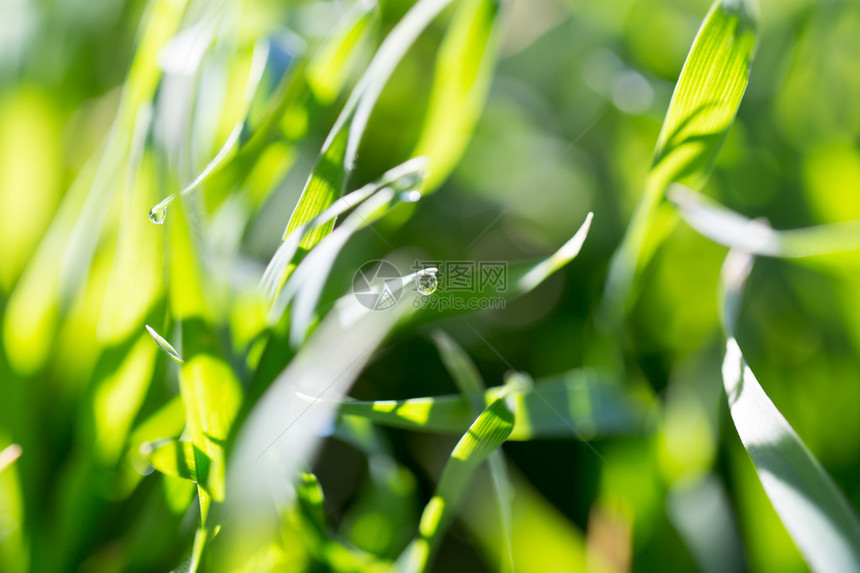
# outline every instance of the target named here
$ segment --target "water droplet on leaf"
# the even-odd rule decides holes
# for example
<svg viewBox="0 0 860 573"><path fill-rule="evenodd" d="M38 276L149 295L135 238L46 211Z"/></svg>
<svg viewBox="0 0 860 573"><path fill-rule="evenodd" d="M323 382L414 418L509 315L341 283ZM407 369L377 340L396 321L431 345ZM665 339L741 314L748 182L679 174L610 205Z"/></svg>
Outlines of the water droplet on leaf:
<svg viewBox="0 0 860 573"><path fill-rule="evenodd" d="M166 207L156 206L150 210L149 215L149 219L152 223L157 224L163 224L166 217Z"/></svg>
<svg viewBox="0 0 860 573"><path fill-rule="evenodd" d="M435 273L430 272L419 276L415 279L415 286L419 293L426 296L433 294L437 289L438 285L438 281Z"/></svg>
<svg viewBox="0 0 860 573"><path fill-rule="evenodd" d="M400 195L400 200L407 203L412 203L416 202L421 199L421 194L419 190L413 190L402 192Z"/></svg>

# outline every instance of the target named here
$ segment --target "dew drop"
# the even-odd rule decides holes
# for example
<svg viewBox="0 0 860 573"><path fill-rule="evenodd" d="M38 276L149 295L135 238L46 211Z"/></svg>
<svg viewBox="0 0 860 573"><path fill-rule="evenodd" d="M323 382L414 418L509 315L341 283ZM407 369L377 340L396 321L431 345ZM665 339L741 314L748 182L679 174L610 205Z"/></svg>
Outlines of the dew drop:
<svg viewBox="0 0 860 573"><path fill-rule="evenodd" d="M415 286L419 293L426 296L433 294L437 289L438 285L438 281L435 273L429 272L428 273L420 275L415 279Z"/></svg>
<svg viewBox="0 0 860 573"><path fill-rule="evenodd" d="M400 200L407 203L412 203L416 202L421 199L421 192L417 190L413 189L414 190L406 191L400 193Z"/></svg>
<svg viewBox="0 0 860 573"><path fill-rule="evenodd" d="M164 223L166 216L167 208L157 205L151 209L148 216L150 221L155 224L159 225Z"/></svg>

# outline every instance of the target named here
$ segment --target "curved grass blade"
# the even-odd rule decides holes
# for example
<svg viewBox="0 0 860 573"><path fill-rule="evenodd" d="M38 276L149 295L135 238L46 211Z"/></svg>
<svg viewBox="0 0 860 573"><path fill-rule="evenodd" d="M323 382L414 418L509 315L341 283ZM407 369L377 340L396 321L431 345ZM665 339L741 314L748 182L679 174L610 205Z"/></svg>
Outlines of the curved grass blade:
<svg viewBox="0 0 860 573"><path fill-rule="evenodd" d="M847 499L764 392L743 357L735 339L729 338L723 368L723 378L733 421L743 444L750 456L766 493L782 522L812 569L821 572L844 571L860 571L860 521Z"/></svg>
<svg viewBox="0 0 860 573"><path fill-rule="evenodd" d="M646 181L645 188L621 244L611 260L601 314L613 325L622 318L631 302L632 290L638 275L668 231L668 225L657 225L664 194L669 184L678 181L697 187L703 184L734 120L746 87L756 42L755 8L752 0L716 0L705 18L692 46L677 83L658 140L654 158Z"/></svg>
<svg viewBox="0 0 860 573"><path fill-rule="evenodd" d="M387 171L378 179L338 199L317 216L293 230L282 243L268 265L261 280L261 288L270 301L274 301L277 295L278 299L269 316L270 324L276 323L285 309L287 301L278 296L283 283L281 278L291 274L296 265L295 260L302 241L307 233L314 228L328 223L349 210L358 207L371 196L388 187L399 193L406 193L420 185L426 173L427 159L423 157L415 157ZM368 215L359 215L349 224L341 225L354 232L369 224Z"/></svg>
<svg viewBox="0 0 860 573"><path fill-rule="evenodd" d="M509 439L516 441L542 438L593 438L609 435L641 432L646 428L646 409L626 395L614 385L601 380L598 375L585 370L572 372L560 377L536 381L532 390L514 393L512 407L516 415L516 424ZM339 405L339 413L363 417L379 424L422 432L456 434L463 433L474 419L469 400L463 396L447 395L403 400L347 401ZM483 397L484 403L492 403L504 390L505 386L488 388Z"/></svg>
<svg viewBox="0 0 860 573"><path fill-rule="evenodd" d="M802 258L849 252L860 249L860 220L791 230L776 231L763 222L749 219L722 206L698 193L678 185L669 190L669 199L675 204L684 220L699 233L716 242L734 249L757 255L785 258Z"/></svg>
<svg viewBox="0 0 860 573"><path fill-rule="evenodd" d="M164 474L192 481L205 488L208 481L208 473L211 460L189 441L167 438L150 442L146 442L139 447L141 453L155 469Z"/></svg>
<svg viewBox="0 0 860 573"><path fill-rule="evenodd" d="M435 493L426 506L419 522L419 534L397 561L399 571L423 571L427 570L447 528L453 520L473 473L482 462L508 439L514 427L514 414L506 402L507 397L502 392L478 417L471 425L455 447L444 469Z"/></svg>
<svg viewBox="0 0 860 573"><path fill-rule="evenodd" d="M594 214L589 211L584 222L572 238L548 258L530 267L515 267L511 269L511 282L514 288L514 296L530 292L548 277L566 265L578 255L583 245L589 231Z"/></svg>
<svg viewBox="0 0 860 573"><path fill-rule="evenodd" d="M284 232L284 239L300 226L309 222L328 207L343 193L349 174L352 170L358 147L371 112L383 88L398 64L410 47L426 27L452 0L419 0L386 37L364 74L357 83L324 143L320 154ZM333 229L333 220L314 227L307 232L300 242L300 247L308 251ZM279 276L280 283L287 279ZM284 269L287 276L291 269Z"/></svg>
<svg viewBox="0 0 860 573"><path fill-rule="evenodd" d="M65 195L55 217L10 298L5 312L3 337L7 355L20 373L34 373L43 365L48 356L60 318L65 313L89 270L95 248L106 221L107 204L119 180L131 143L139 110L151 101L162 73L157 64L157 55L179 25L185 10L186 2L161 0L147 4L140 28L140 37L128 77L123 88L117 117L101 150L101 156L92 158L78 175Z"/></svg>
<svg viewBox="0 0 860 573"><path fill-rule="evenodd" d="M860 571L860 520L848 500L765 393L743 357L734 334L746 279L752 267L753 257L746 253L730 251L723 268L724 294L724 322L728 338L722 374L732 418L738 434L754 465L763 487L775 510L812 570L819 572L844 571Z"/></svg>
<svg viewBox="0 0 860 573"><path fill-rule="evenodd" d="M167 340L162 337L153 329L149 325L145 325L146 329L159 347L163 351L174 360L179 363L184 363L184 361L178 352Z"/></svg>
<svg viewBox="0 0 860 573"><path fill-rule="evenodd" d="M338 25L332 35L320 49L308 66L307 81L318 100L325 104L331 103L343 89L360 55L367 47L374 27L377 2L375 0L368 2L358 2L352 5L344 17L344 22Z"/></svg>
<svg viewBox="0 0 860 573"><path fill-rule="evenodd" d="M573 260L580 252L589 231L593 215L589 213L584 222L571 239L549 257L536 263L518 263L507 266L507 280L505 286L489 285L480 293L479 297L495 297L510 299L528 293L539 285L550 276ZM420 312L409 316L410 324L422 322L435 321L452 316L462 314L480 306L471 305L467 299L464 304L456 305L440 306L432 312ZM478 296L477 293L457 293L458 296L471 297Z"/></svg>
<svg viewBox="0 0 860 573"><path fill-rule="evenodd" d="M295 301L290 322L290 343L297 348L304 340L313 319L313 315L325 284L337 256L356 232L386 214L396 197L392 189L384 188L369 198L352 212L335 231L320 241L296 269L274 308L275 310L286 307L294 296Z"/></svg>
<svg viewBox="0 0 860 573"><path fill-rule="evenodd" d="M0 472L2 472L14 463L22 454L22 449L18 444L13 444L0 451Z"/></svg>
<svg viewBox="0 0 860 573"><path fill-rule="evenodd" d="M284 370L257 402L243 424L231 450L228 504L227 511L237 511L236 524L229 535L243 539L243 521L254 530L255 539L263 539L278 533L273 529L261 530L258 524L270 522L261 519L272 514L272 495L281 500L290 496L286 482L306 466L332 419L335 406L392 328L412 307L402 301L383 311L375 311L361 307L362 312L347 317L334 310L328 314Z"/></svg>
<svg viewBox="0 0 860 573"><path fill-rule="evenodd" d="M449 373L455 381L461 392L469 401L473 414L478 417L485 406L484 399L485 385L474 363L463 349L449 336L440 330L433 333L433 340ZM489 457L488 461L503 534L505 539L510 567L514 570L514 563L511 534L512 530L511 505L513 497L513 490L503 454L499 451L495 451Z"/></svg>
<svg viewBox="0 0 860 573"><path fill-rule="evenodd" d="M258 41L254 48L251 66L247 80L244 98L245 109L240 118L234 126L225 142L213 158L194 180L177 193L172 194L151 208L149 215L150 221L157 224L163 224L167 207L175 201L177 197L190 193L206 180L225 160L238 143L246 125L253 101L265 71L271 49L268 41Z"/></svg>
<svg viewBox="0 0 860 573"><path fill-rule="evenodd" d="M499 2L495 0L466 0L459 4L438 53L428 111L414 155L425 155L430 157L433 169L422 190L426 192L434 190L446 179L462 155L480 115L489 87L496 54Z"/></svg>

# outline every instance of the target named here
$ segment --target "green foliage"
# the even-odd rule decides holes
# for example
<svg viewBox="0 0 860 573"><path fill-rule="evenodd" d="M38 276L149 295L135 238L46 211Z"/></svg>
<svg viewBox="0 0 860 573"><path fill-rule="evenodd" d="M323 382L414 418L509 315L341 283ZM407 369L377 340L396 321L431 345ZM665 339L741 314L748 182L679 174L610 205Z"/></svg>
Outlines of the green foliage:
<svg viewBox="0 0 860 573"><path fill-rule="evenodd" d="M860 306L856 298L860 169L857 67L860 8L849 2L767 4L760 30L753 0L715 0L711 6L673 2L584 3L512 0L221 1L143 0L103 3L69 0L61 5L39 1L8 6L0 64L0 571L608 571L687 570L860 571L858 503ZM385 261L385 276L367 277L372 261Z"/></svg>

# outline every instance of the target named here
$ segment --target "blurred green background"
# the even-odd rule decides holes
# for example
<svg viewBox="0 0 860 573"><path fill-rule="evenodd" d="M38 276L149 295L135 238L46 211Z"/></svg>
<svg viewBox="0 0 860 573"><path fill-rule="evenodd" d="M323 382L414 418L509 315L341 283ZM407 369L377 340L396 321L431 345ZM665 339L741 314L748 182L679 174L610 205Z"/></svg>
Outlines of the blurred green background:
<svg viewBox="0 0 860 573"><path fill-rule="evenodd" d="M502 448L513 466L516 488L514 543L519 571L805 571L806 566L772 509L729 420L719 373L723 337L718 320L717 285L725 250L679 222L644 273L615 353L598 335L595 320L610 260L638 200L675 82L709 2L700 0L509 0L503 8L497 62L482 115L458 165L440 189L400 216L376 225L386 242L366 230L350 244L332 281L343 292L360 262L382 257L394 246L412 247L431 260L530 260L545 256L564 244L591 210L595 220L580 257L541 286L498 311L486 311L438 324L465 347L489 385L498 385L512 368L541 378L584 366L623 369L628 386L650 405L657 430L640 436L508 443ZM121 99L146 3L140 1L4 0L0 25L0 314L5 330L0 355L0 448L19 442L25 452L12 469L0 473L0 570L169 570L183 560L194 532L193 514L170 507L157 474L129 479L113 462L78 471L94 455L118 459L127 446L92 428L99 357L98 316L116 240L119 209L107 201L98 209L107 219L85 291L53 325L52 341L33 350L45 332L31 309L16 310L32 332L9 331L15 289L53 289L49 281L22 279L40 244L59 258L63 245L44 240L66 192L103 148ZM860 218L860 5L850 1L763 0L760 7L758 48L749 87L704 193L750 218L764 217L778 230ZM751 278L739 336L748 361L771 398L852 502L860 507L860 264L847 255L818 258L808 263L761 260ZM390 524L415 522L455 441L448 437L383 429L402 468L402 517L363 487L378 467L354 447L329 437L314 468L325 493L328 516L352 544L384 553L405 543ZM251 284L272 255L307 174L348 91L336 86L311 90L284 114L244 189L250 198L249 222L234 243L244 267L225 269L224 283ZM436 53L447 22L443 16L423 34L385 87L362 142L351 189L410 157L422 127ZM350 1L232 2L234 30L223 34L241 48L226 68L247 69L251 45L261 37L287 38L282 46L305 46L291 55L316 54L354 6ZM457 392L424 328L391 339L349 393L359 399L397 399ZM480 483L441 548L435 571L498 570L499 534ZM351 86L380 41L412 4L406 0L381 0L342 82ZM133 428L177 393L176 372L160 354ZM228 118L193 135L192 165L206 165L236 120ZM211 213L230 190L206 189ZM245 72L228 75L230 90L242 90ZM390 548L368 531L388 531ZM79 496L78 480L87 482L92 497ZM177 189L153 189L155 200ZM388 508L374 521L372 508ZM188 9L206 12L202 2Z"/></svg>

